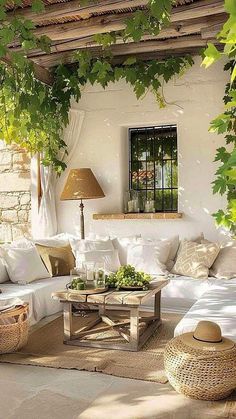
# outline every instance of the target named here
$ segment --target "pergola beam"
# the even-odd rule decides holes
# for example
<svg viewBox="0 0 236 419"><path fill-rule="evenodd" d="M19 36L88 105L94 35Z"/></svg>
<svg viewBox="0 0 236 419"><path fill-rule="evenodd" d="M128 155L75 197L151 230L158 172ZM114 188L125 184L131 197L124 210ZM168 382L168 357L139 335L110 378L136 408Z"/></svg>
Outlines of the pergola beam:
<svg viewBox="0 0 236 419"><path fill-rule="evenodd" d="M182 50L192 48L196 50L206 46L207 41L201 38L201 35L195 35L189 36L182 37L175 39L157 40L143 41L138 43L122 44L118 44L111 47L111 51L114 57L132 55L138 57L144 54L149 57L151 54L155 53L155 54L167 52L172 55L176 54L180 49ZM57 65L61 63L70 63L75 62L74 54L76 50L65 52L45 55L43 56L34 57L35 62L43 66L48 67L52 67ZM94 57L101 55L102 50L99 46L94 48L90 48L90 51Z"/></svg>
<svg viewBox="0 0 236 419"><path fill-rule="evenodd" d="M53 76L48 69L47 69L36 63L31 60L28 61L31 61L33 64L33 71L36 78L40 81L47 85L52 85L54 80ZM8 54L4 56L6 57L2 57L1 60L3 62L11 66L12 64L11 58L9 54Z"/></svg>
<svg viewBox="0 0 236 419"><path fill-rule="evenodd" d="M188 20L172 24L169 27L162 30L159 35L156 36L146 35L142 37L142 41L154 40L170 38L177 37L182 37L188 35L192 35L198 33L202 33L202 38L206 39L213 38L216 33L226 20L226 14L222 14L220 15ZM98 44L94 41L93 37L84 37L86 38L73 39L73 40L56 43L51 47L51 53L58 53L78 49L86 48L86 49L98 46ZM42 56L46 54L40 50L35 50L29 52L28 56L33 58L37 56ZM122 44L123 40L119 38L117 44ZM132 43L131 41L126 43L127 46Z"/></svg>
<svg viewBox="0 0 236 419"><path fill-rule="evenodd" d="M8 12L8 18L10 19L15 16L19 16L23 17L32 21L37 25L44 24L44 23L53 19L58 19L69 18L72 16L76 16L82 19L87 19L91 17L94 13L101 13L114 12L123 8L129 8L147 6L149 0L126 0L128 1L120 0L99 0L94 4L83 6L79 0L74 0L64 3L47 5L44 11L40 13L33 12L31 8L18 9L14 12Z"/></svg>
<svg viewBox="0 0 236 419"><path fill-rule="evenodd" d="M132 11L131 13L111 14L94 17L84 20L59 24L54 24L43 27L36 28L34 32L36 36L47 35L52 41L56 41L83 38L81 37L93 36L93 34L110 32L122 30L126 27L125 20L133 15ZM190 19L221 14L225 12L223 0L200 0L199 2L173 8L170 21L172 23ZM59 7L63 7L62 3Z"/></svg>

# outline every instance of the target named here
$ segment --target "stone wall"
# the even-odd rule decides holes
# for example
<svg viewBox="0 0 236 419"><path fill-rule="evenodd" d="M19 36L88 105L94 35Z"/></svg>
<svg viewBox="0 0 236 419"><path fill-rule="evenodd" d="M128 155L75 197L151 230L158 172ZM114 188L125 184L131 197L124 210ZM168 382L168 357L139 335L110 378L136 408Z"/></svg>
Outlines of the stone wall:
<svg viewBox="0 0 236 419"><path fill-rule="evenodd" d="M31 205L30 182L30 157L24 151L15 146L6 146L4 142L0 140L0 241L10 241L20 237L30 235L30 215Z"/></svg>

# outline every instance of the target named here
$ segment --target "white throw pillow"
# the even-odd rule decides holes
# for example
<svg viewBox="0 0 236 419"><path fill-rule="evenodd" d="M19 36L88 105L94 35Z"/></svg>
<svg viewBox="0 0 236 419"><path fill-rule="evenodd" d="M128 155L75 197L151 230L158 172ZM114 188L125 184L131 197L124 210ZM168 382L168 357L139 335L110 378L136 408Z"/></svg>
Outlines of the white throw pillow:
<svg viewBox="0 0 236 419"><path fill-rule="evenodd" d="M79 240L77 237L72 235L68 233L61 233L54 236L49 237L45 238L38 238L34 239L34 243L37 244L50 247L62 247L66 246L70 244L70 240L74 239L75 240Z"/></svg>
<svg viewBox="0 0 236 419"><path fill-rule="evenodd" d="M141 244L132 244L128 246L127 264L134 266L137 271L142 271L149 274L154 275L165 275L167 272L166 264L169 256L171 246L171 242L165 241L158 241L160 242Z"/></svg>
<svg viewBox="0 0 236 419"><path fill-rule="evenodd" d="M124 237L116 237L112 239L113 244L114 248L118 251L120 262L120 264L124 266L125 265L127 264L127 258L128 246L131 244L136 243L137 239L141 237L140 235L134 235L136 236Z"/></svg>
<svg viewBox="0 0 236 419"><path fill-rule="evenodd" d="M9 244L3 244L2 247L7 249L10 248L19 248L28 249L34 247L34 243L30 240L26 238L21 238L23 239L20 239L13 241Z"/></svg>
<svg viewBox="0 0 236 419"><path fill-rule="evenodd" d="M163 237L155 239L156 238L143 238L137 239L137 242L142 244L143 243L150 243L154 244L160 241L167 241L171 243L170 251L169 254L168 259L166 263L166 267L168 271L171 271L174 265L177 254L177 253L179 246L179 235L174 236L169 238L163 238Z"/></svg>
<svg viewBox="0 0 236 419"><path fill-rule="evenodd" d="M6 265L4 259L0 258L0 283L3 283L9 281L9 277L7 272Z"/></svg>
<svg viewBox="0 0 236 419"><path fill-rule="evenodd" d="M117 250L112 249L114 250L96 250L86 251L82 253L79 253L79 259L76 259L76 265L79 269L80 268L84 265L82 264L88 262L100 263L104 263L104 269L109 272L115 272L119 269L120 265L120 263Z"/></svg>
<svg viewBox="0 0 236 419"><path fill-rule="evenodd" d="M4 259L9 277L12 282L20 284L26 284L36 280L51 277L44 265L37 251L36 247L32 245L31 247L27 248L17 247L13 247L13 245L5 245L0 248L0 256Z"/></svg>
<svg viewBox="0 0 236 419"><path fill-rule="evenodd" d="M227 279L236 278L236 241L235 241L225 245L225 246L221 248L219 253L210 270L210 275L220 279Z"/></svg>
<svg viewBox="0 0 236 419"><path fill-rule="evenodd" d="M81 265L82 259L79 262L80 256L81 254L88 251L97 251L101 250L106 251L110 250L113 251L114 247L111 240L110 239L104 240L90 240L86 239L82 240L74 239L70 239L70 244L74 255L78 264Z"/></svg>

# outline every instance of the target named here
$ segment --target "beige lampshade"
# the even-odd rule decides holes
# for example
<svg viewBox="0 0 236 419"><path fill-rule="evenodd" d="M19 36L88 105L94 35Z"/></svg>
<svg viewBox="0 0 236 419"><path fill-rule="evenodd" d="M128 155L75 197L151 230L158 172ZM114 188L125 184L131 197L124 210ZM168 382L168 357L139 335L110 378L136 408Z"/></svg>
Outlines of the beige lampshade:
<svg viewBox="0 0 236 419"><path fill-rule="evenodd" d="M87 168L82 168L78 169L74 169L70 170L69 174L60 199L63 200L69 200L90 199L94 199L101 198L105 197L105 196L91 169Z"/></svg>

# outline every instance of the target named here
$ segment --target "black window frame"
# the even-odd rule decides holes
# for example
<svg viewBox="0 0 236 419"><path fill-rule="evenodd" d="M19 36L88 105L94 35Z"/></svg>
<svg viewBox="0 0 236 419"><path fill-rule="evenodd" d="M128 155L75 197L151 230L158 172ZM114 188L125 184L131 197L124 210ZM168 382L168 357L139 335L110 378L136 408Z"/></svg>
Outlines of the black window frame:
<svg viewBox="0 0 236 419"><path fill-rule="evenodd" d="M152 194L155 201L155 212L178 212L178 133L176 124L168 124L164 125L158 125L143 127L139 127L129 128L129 189L141 192L144 198L147 198L149 190ZM134 141L138 141L134 134L142 134L146 140L146 151L143 153L146 154L145 159L139 158L134 159L133 153L134 147ZM134 186L133 173L140 172L140 169L133 170L136 164L138 168L140 163L146 167L146 180L142 183L146 183L145 187L140 187L139 173L137 177L137 185ZM164 140L173 136L173 140L170 140L171 146L170 158L166 158L164 155ZM170 162L168 163L170 170L170 184L167 188L165 184L164 170L166 162ZM159 172L161 170L160 186L157 186L157 180L156 176L157 166L156 160L157 152L156 153L157 146L160 151L158 155L159 163ZM153 186L148 185L148 163L153 163ZM176 170L175 174L177 179L177 184L173 185L174 178L173 175L173 168L175 166ZM152 149L153 159L147 159L148 150ZM136 154L139 147L141 143L137 143L137 147ZM169 198L169 205L166 204ZM169 191L168 193L164 191Z"/></svg>

